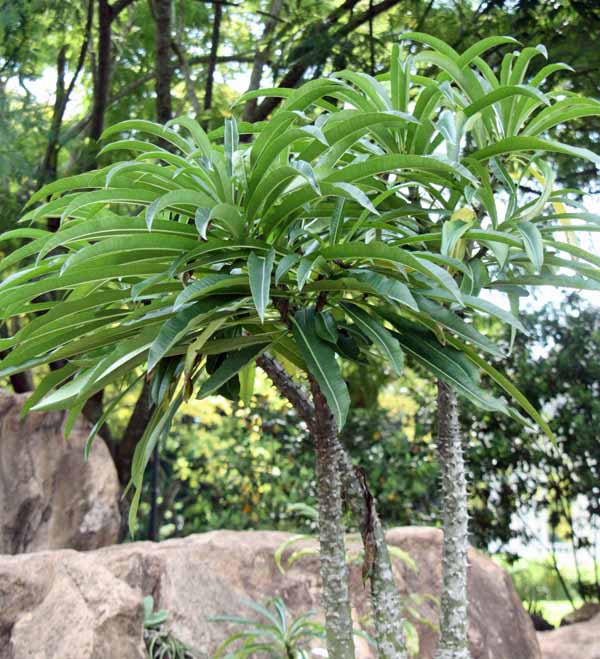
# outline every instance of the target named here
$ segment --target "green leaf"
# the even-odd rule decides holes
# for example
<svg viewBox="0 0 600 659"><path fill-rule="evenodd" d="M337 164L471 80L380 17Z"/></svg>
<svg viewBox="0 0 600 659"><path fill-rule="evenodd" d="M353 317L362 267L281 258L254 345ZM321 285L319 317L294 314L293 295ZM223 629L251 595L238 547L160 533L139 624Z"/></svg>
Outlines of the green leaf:
<svg viewBox="0 0 600 659"><path fill-rule="evenodd" d="M418 272L439 283L451 293L458 302L462 303L461 295L458 286L450 274L442 268L432 263L426 262L412 255L409 251L397 247L393 247L377 242L366 244L344 244L327 247L320 250L320 254L327 260L349 259L380 260L401 264Z"/></svg>
<svg viewBox="0 0 600 659"><path fill-rule="evenodd" d="M351 269L347 272L354 278L363 283L368 285L374 291L385 300L396 302L417 311L419 308L408 286L399 281L373 271L357 269Z"/></svg>
<svg viewBox="0 0 600 659"><path fill-rule="evenodd" d="M145 217L148 230L152 229L153 220L157 214L166 209L170 209L174 211L178 212L191 206L194 209L199 208L203 208L214 205L214 201L207 195L199 191L193 190L174 190L154 200L147 208ZM193 211L186 211L189 216L194 216L195 210Z"/></svg>
<svg viewBox="0 0 600 659"><path fill-rule="evenodd" d="M299 311L292 317L293 333L297 344L310 372L319 385L331 409L339 429L344 427L350 404L349 393L345 382L342 377L333 349L317 335L315 325L315 309L304 309Z"/></svg>
<svg viewBox="0 0 600 659"><path fill-rule="evenodd" d="M521 391L511 382L509 378L492 366L489 362L478 355L473 349L454 338L448 339L474 363L491 378L515 400L540 427L556 446L556 441L552 431L547 423L540 414L527 399Z"/></svg>
<svg viewBox="0 0 600 659"><path fill-rule="evenodd" d="M346 313L360 330L365 335L370 339L380 352L397 375L401 375L403 368L404 356L397 339L379 322L357 305L349 303L342 303L342 306Z"/></svg>
<svg viewBox="0 0 600 659"><path fill-rule="evenodd" d="M448 256L454 256L454 251L458 242L468 230L472 223L457 219L444 222L442 226L442 236L441 253Z"/></svg>
<svg viewBox="0 0 600 659"><path fill-rule="evenodd" d="M522 235L526 253L538 273L541 270L544 259L544 249L542 236L538 228L530 222L519 222L517 225L517 229Z"/></svg>
<svg viewBox="0 0 600 659"><path fill-rule="evenodd" d="M247 408L251 405L255 382L256 370L256 362L254 360L239 370L240 389L240 399Z"/></svg>
<svg viewBox="0 0 600 659"><path fill-rule="evenodd" d="M230 119L225 119L224 126L225 126L224 139L224 150L226 162L226 171L228 176L231 177L233 173L233 162L234 154L238 147L239 141L239 136L237 124L235 117Z"/></svg>
<svg viewBox="0 0 600 659"><path fill-rule="evenodd" d="M207 274L198 279L193 281L185 287L183 291L177 296L173 306L173 310L177 311L187 303L196 298L207 295L216 291L225 290L229 287L236 287L240 284L247 281L245 277L241 276L233 276L226 274Z"/></svg>
<svg viewBox="0 0 600 659"><path fill-rule="evenodd" d="M462 352L449 346L443 346L434 339L418 330L408 332L394 333L403 349L410 354L436 377L441 379L482 409L507 412L506 405L501 401L492 397L480 387L472 367Z"/></svg>
<svg viewBox="0 0 600 659"><path fill-rule="evenodd" d="M303 257L300 261L297 268L297 278L298 290L301 291L309 278L316 263L318 258L317 259L309 257Z"/></svg>
<svg viewBox="0 0 600 659"><path fill-rule="evenodd" d="M282 278L289 270L297 264L301 257L297 254L286 254L280 261L276 269L275 276L275 284L277 285Z"/></svg>
<svg viewBox="0 0 600 659"><path fill-rule="evenodd" d="M466 322L453 312L421 295L416 296L420 309L438 323L451 330L464 339L468 340L481 349L489 353L499 357L503 356L502 350L492 341L475 329L473 325Z"/></svg>
<svg viewBox="0 0 600 659"><path fill-rule="evenodd" d="M503 154L522 153L529 151L537 151L559 153L576 157L591 161L600 166L600 156L587 149L571 146L558 142L534 137L522 136L516 136L500 140L471 154L471 157L480 160L485 160Z"/></svg>
<svg viewBox="0 0 600 659"><path fill-rule="evenodd" d="M211 208L202 207L196 209L195 213L194 218L195 225L202 240L207 240L207 232L211 217Z"/></svg>
<svg viewBox="0 0 600 659"><path fill-rule="evenodd" d="M338 336L337 326L334 317L329 311L317 312L315 318L315 330L317 334L321 339L334 345L337 344Z"/></svg>
<svg viewBox="0 0 600 659"><path fill-rule="evenodd" d="M218 306L223 303L224 299L222 298L209 297L204 299L178 311L175 315L164 323L153 342L148 353L148 363L147 367L148 371L152 371L158 363L180 339L186 336L190 328L190 324L197 320L202 315L214 310Z"/></svg>
<svg viewBox="0 0 600 659"><path fill-rule="evenodd" d="M270 300L270 294L271 278L275 256L275 252L271 250L265 256L259 255L254 251L250 252L248 259L248 268L250 287L254 304L261 321L264 322L265 318L265 312Z"/></svg>
<svg viewBox="0 0 600 659"><path fill-rule="evenodd" d="M330 221L329 241L330 245L334 245L338 243L340 238L343 225L343 221L344 217L343 212L345 199L341 197L337 199L335 208Z"/></svg>
<svg viewBox="0 0 600 659"><path fill-rule="evenodd" d="M196 398L200 399L210 395L216 392L226 383L239 373L241 369L254 360L268 348L270 343L263 343L242 348L228 353L223 362L209 378L203 382Z"/></svg>
<svg viewBox="0 0 600 659"><path fill-rule="evenodd" d="M349 183L340 182L332 184L332 188L337 191L340 190L343 195L341 195L355 201L364 208L375 215L379 215L379 213L365 193L358 187Z"/></svg>

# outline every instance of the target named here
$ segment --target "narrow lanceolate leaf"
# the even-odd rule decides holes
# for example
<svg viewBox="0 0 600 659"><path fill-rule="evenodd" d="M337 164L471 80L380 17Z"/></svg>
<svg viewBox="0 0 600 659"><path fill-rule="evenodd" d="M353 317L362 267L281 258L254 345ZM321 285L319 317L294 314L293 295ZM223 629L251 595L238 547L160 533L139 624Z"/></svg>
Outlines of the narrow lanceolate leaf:
<svg viewBox="0 0 600 659"><path fill-rule="evenodd" d="M434 320L441 325L450 329L462 338L471 342L479 348L498 357L503 356L503 353L496 343L477 331L473 325L466 322L453 312L446 308L421 295L416 296L420 309Z"/></svg>
<svg viewBox="0 0 600 659"><path fill-rule="evenodd" d="M455 249L459 241L471 226L471 222L466 222L460 219L452 219L443 223L442 230L442 236L441 253L448 256L456 256Z"/></svg>
<svg viewBox="0 0 600 659"><path fill-rule="evenodd" d="M207 274L201 278L193 281L188 285L184 289L177 297L172 310L177 311L187 303L192 300L209 294L215 291L225 289L232 286L236 286L245 281L245 277L233 277L227 274Z"/></svg>
<svg viewBox="0 0 600 659"><path fill-rule="evenodd" d="M350 405L349 393L345 382L343 378L332 347L318 336L315 327L315 314L314 309L304 309L297 312L292 318L294 337L309 370L319 385L331 409L339 430L344 426Z"/></svg>
<svg viewBox="0 0 600 659"><path fill-rule="evenodd" d="M356 279L372 288L377 294L385 300L395 302L406 306L418 312L419 308L408 286L397 280L369 270L352 269L347 271Z"/></svg>
<svg viewBox="0 0 600 659"><path fill-rule="evenodd" d="M459 350L439 344L435 339L417 330L413 331L404 331L395 335L404 350L410 354L436 377L441 379L482 409L507 412L507 408L504 402L491 396L480 387L477 377L477 373L464 355Z"/></svg>
<svg viewBox="0 0 600 659"><path fill-rule="evenodd" d="M201 386L197 396L200 399L210 395L217 391L227 382L240 372L240 370L254 360L268 348L271 343L259 343L261 344L246 347L230 352L222 363L216 370Z"/></svg>
<svg viewBox="0 0 600 659"><path fill-rule="evenodd" d="M522 236L525 249L527 255L538 273L541 270L544 259L544 249L542 236L538 228L530 222L519 222L517 227Z"/></svg>
<svg viewBox="0 0 600 659"><path fill-rule="evenodd" d="M452 276L444 269L415 256L410 251L397 247L392 247L379 242L373 242L368 244L342 244L324 248L320 250L320 254L327 260L356 259L389 261L412 269L439 283L452 294L456 301L462 303L461 293Z"/></svg>
<svg viewBox="0 0 600 659"><path fill-rule="evenodd" d="M225 154L227 175L231 177L233 173L233 162L234 154L238 146L239 140L238 126L235 118L225 119L224 144L224 150Z"/></svg>
<svg viewBox="0 0 600 659"><path fill-rule="evenodd" d="M338 182L331 185L332 188L339 190L342 195L350 199L355 201L364 208L374 214L379 216L379 213L372 203L368 196L358 187L349 183L342 182Z"/></svg>
<svg viewBox="0 0 600 659"><path fill-rule="evenodd" d="M308 162L301 160L291 161L291 166L299 172L308 182L316 193L320 195L321 193L319 183L317 179L314 171L312 167Z"/></svg>
<svg viewBox="0 0 600 659"><path fill-rule="evenodd" d="M158 198L148 206L145 217L148 230L151 230L154 219L157 214L166 209L176 212L180 212L190 208L194 209L188 212L189 216L194 216L196 207L202 208L214 205L214 201L207 194L194 190L174 190Z"/></svg>
<svg viewBox="0 0 600 659"><path fill-rule="evenodd" d="M182 309L163 324L150 348L148 356L148 371L152 371L158 363L168 352L187 332L190 325L195 319L212 310L219 304L223 302L223 298L217 298L210 297L202 300Z"/></svg>
<svg viewBox="0 0 600 659"><path fill-rule="evenodd" d="M338 340L338 332L336 322L333 316L330 312L323 311L316 313L315 320L315 329L318 336L325 341L335 345Z"/></svg>
<svg viewBox="0 0 600 659"><path fill-rule="evenodd" d="M476 351L454 338L450 338L450 342L463 353L475 364L504 390L540 427L548 437L556 446L556 442L554 434L547 423L540 414L521 391L511 382L509 378L492 366L489 361L478 355Z"/></svg>
<svg viewBox="0 0 600 659"><path fill-rule="evenodd" d="M358 306L350 303L343 303L342 306L346 313L363 334L367 336L374 344L387 362L397 375L402 374L403 364L403 353L397 339L383 325Z"/></svg>
<svg viewBox="0 0 600 659"><path fill-rule="evenodd" d="M238 377L240 382L240 399L246 407L250 407L254 391L256 372L256 361L252 361L240 369Z"/></svg>
<svg viewBox="0 0 600 659"><path fill-rule="evenodd" d="M344 198L339 197L337 200L335 208L330 221L330 230L329 241L330 245L334 245L338 243L342 234L343 220Z"/></svg>
<svg viewBox="0 0 600 659"><path fill-rule="evenodd" d="M298 264L297 271L297 278L298 290L302 290L305 284L310 276L312 271L315 264L315 258L303 257Z"/></svg>
<svg viewBox="0 0 600 659"><path fill-rule="evenodd" d="M195 222L195 225L202 240L207 240L207 234L208 226L210 222L211 208L202 207L196 209L194 218Z"/></svg>
<svg viewBox="0 0 600 659"><path fill-rule="evenodd" d="M298 254L288 254L281 259L277 266L275 274L275 284L277 285L279 282L291 268L295 266L301 258Z"/></svg>
<svg viewBox="0 0 600 659"><path fill-rule="evenodd" d="M261 321L264 322L266 309L268 305L270 292L271 278L275 255L275 251L270 251L265 255L258 255L254 250L249 254L248 261L248 268L250 287L254 304Z"/></svg>
<svg viewBox="0 0 600 659"><path fill-rule="evenodd" d="M495 143L481 149L472 154L471 157L481 160L485 160L498 155L514 153L518 153L522 155L524 151L538 151L564 154L588 160L600 165L600 156L585 148L575 147L562 143L535 137L523 136L516 136L503 139Z"/></svg>

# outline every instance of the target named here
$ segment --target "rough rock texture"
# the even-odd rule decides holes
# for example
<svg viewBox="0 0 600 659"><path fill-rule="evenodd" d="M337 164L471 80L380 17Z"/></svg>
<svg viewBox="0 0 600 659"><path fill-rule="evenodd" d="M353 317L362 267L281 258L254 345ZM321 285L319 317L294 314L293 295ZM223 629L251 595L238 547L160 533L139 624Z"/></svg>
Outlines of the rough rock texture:
<svg viewBox="0 0 600 659"><path fill-rule="evenodd" d="M552 631L538 632L538 638L542 652L543 659L600 659L600 614L587 621L569 625Z"/></svg>
<svg viewBox="0 0 600 659"><path fill-rule="evenodd" d="M209 621L209 617L224 613L250 613L239 604L240 597L263 601L274 595L281 595L294 615L317 606L319 589L318 559L310 556L299 561L282 576L273 559L274 550L290 535L276 532L243 532L217 531L157 544L143 542L110 547L87 553L60 551L13 557L0 557L0 659L55 659L105 659L112 657L142 659L142 596L152 594L157 608L169 611L168 623L175 635L193 649L197 657L209 657L228 632L226 627ZM507 574L488 559L471 550L469 582L470 611L469 638L473 659L542 659L533 627L518 599ZM389 531L388 540L409 553L419 567L415 573L402 560L394 559L400 586L406 595L439 596L441 532L427 528L402 528ZM369 614L366 589L362 586L360 561L352 561L353 613L357 621ZM420 659L432 659L436 643L435 633L426 625L418 625L421 639ZM429 620L436 622L435 606L428 598L412 603ZM357 655L363 659L374 656L359 639ZM356 558L360 544L350 539L349 549Z"/></svg>
<svg viewBox="0 0 600 659"><path fill-rule="evenodd" d="M560 623L560 627L587 621L591 619L600 613L600 603L588 602L565 616L563 618Z"/></svg>
<svg viewBox="0 0 600 659"><path fill-rule="evenodd" d="M106 445L99 439L95 442L88 462L84 462L83 447L90 428L82 421L78 421L68 442L63 438L62 427L64 416L62 412L30 413L21 421L20 412L26 396L10 394L0 390L0 554L15 554L49 549L70 548L81 550L93 549L116 542L120 525L119 502L119 486L115 468Z"/></svg>

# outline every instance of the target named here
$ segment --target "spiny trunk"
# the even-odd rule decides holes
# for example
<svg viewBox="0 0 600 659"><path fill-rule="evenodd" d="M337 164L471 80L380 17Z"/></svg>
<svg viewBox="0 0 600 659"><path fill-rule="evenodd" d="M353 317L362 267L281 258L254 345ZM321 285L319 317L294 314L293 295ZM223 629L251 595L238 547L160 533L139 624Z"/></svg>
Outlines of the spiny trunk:
<svg viewBox="0 0 600 659"><path fill-rule="evenodd" d="M365 545L365 555L372 555L371 584L371 597L375 620L379 656L385 659L404 659L406 655L400 612L401 608L401 600L393 576L389 554L385 540L383 528L376 513L375 506L364 478L353 466L350 457L339 440L335 423L331 419L333 440L331 451L333 455L328 464L335 463L337 474L333 478L340 478L344 501L349 507L360 525ZM306 424L313 439L317 434L315 420L317 416L316 410L302 389L277 361L263 354L256 362L263 369L280 393L293 405L299 416Z"/></svg>
<svg viewBox="0 0 600 659"><path fill-rule="evenodd" d="M374 615L378 658L383 659L406 659L407 655L401 613L402 605L400 595L394 579L391 562L385 538L385 534L366 481L366 474L353 466L350 458L340 441L336 439L335 445L336 459L341 476L342 488L344 500L354 516L359 522L365 555L363 567L363 578L370 578L371 601Z"/></svg>
<svg viewBox="0 0 600 659"><path fill-rule="evenodd" d="M312 381L311 385L315 409L314 432L319 505L319 529L321 572L326 623L327 648L330 659L354 659L353 627L351 615L342 515L341 485L336 452L337 428L331 411L316 382Z"/></svg>
<svg viewBox="0 0 600 659"><path fill-rule="evenodd" d="M471 659L468 647L467 590L467 574L468 524L466 480L461 441L456 393L444 383L438 380L438 449L442 473L443 515L443 529L444 533L442 562L443 566L440 620L440 639L435 659Z"/></svg>

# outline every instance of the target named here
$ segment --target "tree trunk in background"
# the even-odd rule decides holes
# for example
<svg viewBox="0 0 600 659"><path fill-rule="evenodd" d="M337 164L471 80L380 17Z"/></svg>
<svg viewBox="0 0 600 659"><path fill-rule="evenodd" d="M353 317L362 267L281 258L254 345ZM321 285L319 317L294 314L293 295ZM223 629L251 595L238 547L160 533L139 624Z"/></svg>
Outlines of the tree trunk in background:
<svg viewBox="0 0 600 659"><path fill-rule="evenodd" d="M209 60L207 70L207 75L204 100L204 110L209 110L212 106L214 80L220 39L220 35L222 16L222 5L220 0L216 0L214 7L214 17Z"/></svg>
<svg viewBox="0 0 600 659"><path fill-rule="evenodd" d="M171 83L172 71L170 64L171 38L171 17L172 11L171 0L154 0L154 10L156 26L156 115L158 123L167 123L172 117Z"/></svg>
<svg viewBox="0 0 600 659"><path fill-rule="evenodd" d="M30 371L23 371L23 372L12 374L9 378L12 387L15 393L26 393L34 390L32 375ZM2 324L0 327L0 338L8 338L8 331L6 325ZM0 351L0 360L7 354L4 351ZM13 329L13 336L18 330L18 326Z"/></svg>
<svg viewBox="0 0 600 659"><path fill-rule="evenodd" d="M331 411L316 381L310 380L315 410L314 431L319 507L319 532L322 587L326 624L327 649L330 659L354 659L353 627L349 595L342 512L341 484L336 452L337 444L337 427Z"/></svg>
<svg viewBox="0 0 600 659"><path fill-rule="evenodd" d="M321 41L328 37L332 43L339 43L359 27L399 4L400 0L383 0L364 11L358 14L352 14L354 7L358 4L358 0L347 0L340 5L325 19L319 24L315 26L313 33L307 37L313 40L317 34ZM280 81L277 87L296 87L302 80L307 70L311 67L324 64L329 56L329 51L321 47L316 53L313 48L308 48L306 53L294 62ZM282 98L272 97L267 97L255 108L254 121L265 120L281 102ZM340 24L339 20L345 13L351 13L350 19L345 23Z"/></svg>
<svg viewBox="0 0 600 659"><path fill-rule="evenodd" d="M67 65L67 46L63 46L59 51L57 58L57 80L51 125L48 138L48 142L43 160L37 175L36 187L40 187L56 178L58 166L58 157L61 145L60 134L66 108L84 64L90 43L94 9L94 0L88 0L88 5L83 40L73 74L68 85L65 85L65 77Z"/></svg>
<svg viewBox="0 0 600 659"><path fill-rule="evenodd" d="M186 90L186 96L193 109L196 120L200 115L202 110L193 81L189 62L184 52L185 16L185 8L183 0L181 0L179 6L177 14L177 23L175 32L175 36L172 43L172 47L176 55L182 75L184 79Z"/></svg>
<svg viewBox="0 0 600 659"><path fill-rule="evenodd" d="M111 28L113 13L107 0L98 0L98 37L96 69L94 73L93 88L93 102L92 117L90 129L90 136L93 140L98 141L104 129L104 120L108 97L110 84L111 52Z"/></svg>
<svg viewBox="0 0 600 659"><path fill-rule="evenodd" d="M335 446L336 460L340 473L344 501L359 524L364 547L363 580L370 578L371 592L371 603L373 608L378 654L379 659L407 659L406 647L403 626L401 598L393 575L392 566L385 538L385 532L377 513L366 479L366 474L354 467L350 458L340 441L336 439Z"/></svg>
<svg viewBox="0 0 600 659"><path fill-rule="evenodd" d="M442 474L443 516L443 529L444 533L442 562L443 566L440 620L440 639L435 659L469 659L467 605L468 529L467 494L465 471L458 414L458 405L456 393L443 382L438 381L437 411L438 417L438 450Z"/></svg>
<svg viewBox="0 0 600 659"><path fill-rule="evenodd" d="M257 90L260 86L264 66L268 60L271 51L273 35L283 4L283 0L272 0L258 47L256 53L251 73L249 86L247 91ZM255 121L255 114L257 106L257 99L252 99L245 104L243 115L244 120L251 122Z"/></svg>

